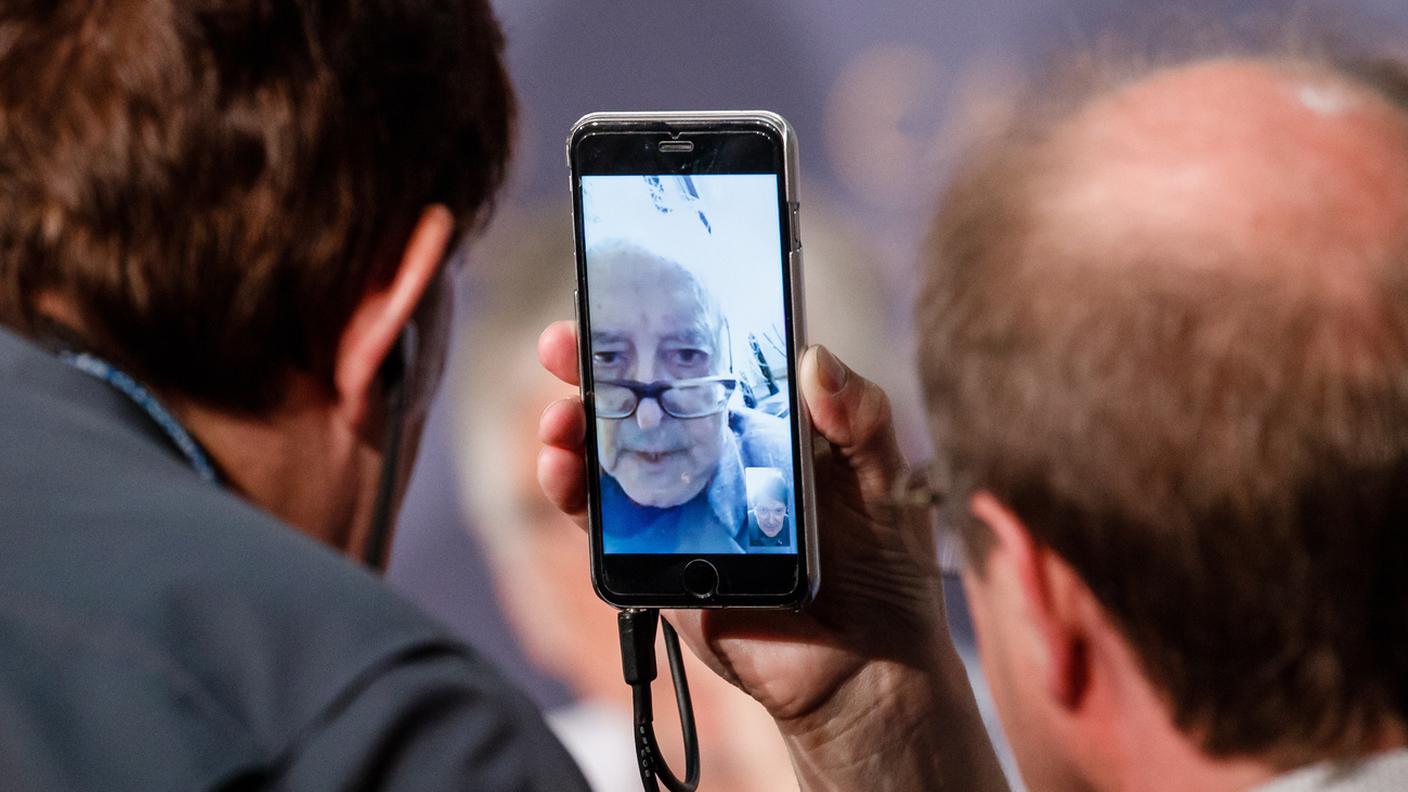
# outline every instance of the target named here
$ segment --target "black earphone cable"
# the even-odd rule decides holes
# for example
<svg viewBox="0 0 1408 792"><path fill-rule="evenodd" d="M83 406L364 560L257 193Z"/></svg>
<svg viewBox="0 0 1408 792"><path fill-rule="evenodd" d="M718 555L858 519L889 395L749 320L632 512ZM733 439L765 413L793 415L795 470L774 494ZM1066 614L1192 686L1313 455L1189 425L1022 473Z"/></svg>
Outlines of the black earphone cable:
<svg viewBox="0 0 1408 792"><path fill-rule="evenodd" d="M624 679L632 687L634 710L634 732L641 779L646 792L659 792L662 785L669 792L694 792L700 780L700 764L697 735L689 690L677 633L668 621L661 620L656 609L623 609L618 615L618 627L620 638ZM674 775L660 752L653 725L653 705L651 685L657 675L655 640L658 625L662 623L666 650L680 716L685 753L685 777L682 781Z"/></svg>
<svg viewBox="0 0 1408 792"><path fill-rule="evenodd" d="M383 445L383 458L369 532L363 548L363 563L372 570L380 570L384 568L391 523L395 487L399 469L399 457L405 409L408 343L404 333L390 353L381 373L385 385L386 411L386 424Z"/></svg>

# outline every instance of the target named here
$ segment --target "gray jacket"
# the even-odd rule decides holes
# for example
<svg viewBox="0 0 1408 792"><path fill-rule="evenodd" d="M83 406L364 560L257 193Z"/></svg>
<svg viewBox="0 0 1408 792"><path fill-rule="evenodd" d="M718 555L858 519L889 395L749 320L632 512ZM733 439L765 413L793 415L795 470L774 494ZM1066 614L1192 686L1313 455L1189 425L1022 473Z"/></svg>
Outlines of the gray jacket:
<svg viewBox="0 0 1408 792"><path fill-rule="evenodd" d="M195 474L146 415L102 381L75 370L34 345L0 328L0 780L6 790L568 790L586 790L582 777L534 709L469 648L361 568Z"/></svg>

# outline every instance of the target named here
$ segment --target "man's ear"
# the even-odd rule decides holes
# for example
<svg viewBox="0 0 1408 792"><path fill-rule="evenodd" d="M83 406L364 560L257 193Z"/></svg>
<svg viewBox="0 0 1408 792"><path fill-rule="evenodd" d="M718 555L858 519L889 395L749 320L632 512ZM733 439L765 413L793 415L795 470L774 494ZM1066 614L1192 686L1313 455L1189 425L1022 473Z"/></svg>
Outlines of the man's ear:
<svg viewBox="0 0 1408 792"><path fill-rule="evenodd" d="M339 412L353 425L362 426L380 405L380 371L430 285L438 276L454 233L454 217L444 205L435 204L425 207L408 239L394 276L384 287L367 293L354 309L340 338L334 367L334 382Z"/></svg>
<svg viewBox="0 0 1408 792"><path fill-rule="evenodd" d="M1085 602L1091 595L1076 573L1060 556L1036 541L1023 521L991 493L980 492L971 499L971 512L992 531L998 553L990 554L990 559L1001 558L1010 565L1025 608L1042 643L1045 685L1054 702L1068 710L1077 708L1085 695L1090 678L1089 638L1087 631Z"/></svg>

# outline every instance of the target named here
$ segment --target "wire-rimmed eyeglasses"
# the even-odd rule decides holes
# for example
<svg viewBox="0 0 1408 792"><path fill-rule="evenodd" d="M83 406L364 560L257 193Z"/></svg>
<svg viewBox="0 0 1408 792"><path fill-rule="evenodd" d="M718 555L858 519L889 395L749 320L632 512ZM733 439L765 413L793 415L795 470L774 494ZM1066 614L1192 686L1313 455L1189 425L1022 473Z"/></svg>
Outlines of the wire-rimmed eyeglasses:
<svg viewBox="0 0 1408 792"><path fill-rule="evenodd" d="M910 519L917 517L929 521L930 534L938 543L938 562L942 571L949 574L958 574L965 561L963 539L958 534L946 507L951 506L948 488L943 484L947 479L944 466L936 460L914 466L906 475L897 478L883 504Z"/></svg>
<svg viewBox="0 0 1408 792"><path fill-rule="evenodd" d="M663 412L670 416L683 419L704 417L724 411L738 382L738 378L730 374L705 377L648 383L631 380L596 380L595 385L595 411L598 418L623 419L633 416L642 399L655 399Z"/></svg>

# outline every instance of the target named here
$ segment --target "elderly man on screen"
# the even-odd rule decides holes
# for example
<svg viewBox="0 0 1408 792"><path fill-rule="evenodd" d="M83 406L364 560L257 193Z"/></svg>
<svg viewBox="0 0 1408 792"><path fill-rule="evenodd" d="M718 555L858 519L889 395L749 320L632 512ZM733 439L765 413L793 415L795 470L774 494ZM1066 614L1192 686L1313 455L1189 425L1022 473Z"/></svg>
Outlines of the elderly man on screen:
<svg viewBox="0 0 1408 792"><path fill-rule="evenodd" d="M788 430L784 420L740 406L734 395L739 382L731 370L724 317L717 302L693 274L680 265L632 244L616 241L592 247L587 256L591 280L590 305L592 368L594 373L603 521L611 527L604 538L607 553L735 553L745 551L746 503L743 469L756 466L790 468Z"/></svg>

